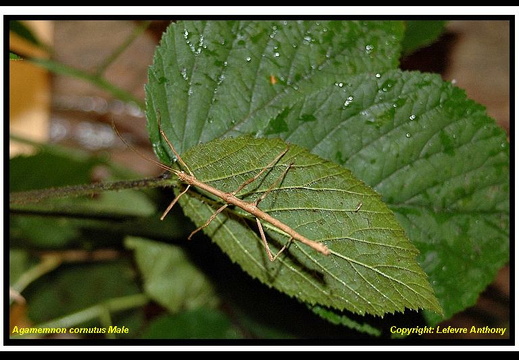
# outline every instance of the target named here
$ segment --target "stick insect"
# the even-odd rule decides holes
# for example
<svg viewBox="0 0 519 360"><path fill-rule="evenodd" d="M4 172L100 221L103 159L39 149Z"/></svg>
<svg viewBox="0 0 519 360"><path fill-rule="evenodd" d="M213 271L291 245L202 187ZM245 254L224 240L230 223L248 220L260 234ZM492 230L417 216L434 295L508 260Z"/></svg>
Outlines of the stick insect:
<svg viewBox="0 0 519 360"><path fill-rule="evenodd" d="M189 167L184 161L159 125L159 131L169 147L176 157L180 165L185 170L178 170L158 162L152 161L162 168L173 173L181 182L187 185L173 200L165 210L160 219L163 220L178 201L192 186L205 191L221 199L225 204L218 208L204 224L196 229L189 235L188 239L191 239L194 234L208 226L218 215L230 205L235 205L255 217L262 242L265 248L270 261L275 261L278 256L285 250L293 239L309 246L315 250L325 255L329 255L331 253L327 246L321 243L311 240L300 234L286 224L275 218L258 208L259 202L263 200L274 187L285 175L292 165L287 166L285 172L258 198L252 202L248 202L241 199L236 196L241 190L261 176L266 171L276 164L289 150L288 146L265 167L259 171L256 175L248 179L235 190L231 192L225 192L218 189L197 179ZM265 221L286 234L289 238L288 242L282 247L276 255L272 254L267 241L261 221Z"/></svg>

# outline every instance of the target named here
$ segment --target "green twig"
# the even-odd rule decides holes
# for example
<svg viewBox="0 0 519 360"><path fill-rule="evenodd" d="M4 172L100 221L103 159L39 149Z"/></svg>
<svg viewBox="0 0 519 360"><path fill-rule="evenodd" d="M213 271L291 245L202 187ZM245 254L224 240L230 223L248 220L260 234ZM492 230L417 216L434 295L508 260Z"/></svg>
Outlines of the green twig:
<svg viewBox="0 0 519 360"><path fill-rule="evenodd" d="M53 48L44 42L34 34L34 32L21 21L14 20L9 22L9 29L10 33L14 33L22 39L36 46L50 54L53 52Z"/></svg>
<svg viewBox="0 0 519 360"><path fill-rule="evenodd" d="M82 310L50 321L39 325L36 327L70 327L75 326L100 316L107 310L111 312L117 312L145 305L149 300L146 294L140 293L111 299Z"/></svg>
<svg viewBox="0 0 519 360"><path fill-rule="evenodd" d="M115 191L129 189L148 189L160 187L172 187L172 180L164 176L154 178L148 178L137 180L119 181L113 182L99 183L80 185L67 186L56 188L51 188L10 193L9 200L10 206L17 205L21 205L39 202L50 198L73 197L89 195L91 196L104 191Z"/></svg>
<svg viewBox="0 0 519 360"><path fill-rule="evenodd" d="M58 256L48 256L43 258L41 262L31 268L23 273L18 279L15 284L12 285L11 289L19 294L31 283L45 274L53 270L61 264L61 258ZM12 303L14 299L10 298L10 303Z"/></svg>
<svg viewBox="0 0 519 360"><path fill-rule="evenodd" d="M151 21L144 21L143 23L133 29L132 33L128 37L128 38L107 57L104 60L97 68L95 74L100 77L110 65L127 49L129 45L139 37L150 25Z"/></svg>
<svg viewBox="0 0 519 360"><path fill-rule="evenodd" d="M98 317L100 322L101 326L105 328L108 328L113 325L112 318L109 307L107 306L101 306ZM108 333L107 332L106 337L110 339L114 339L116 338L115 333Z"/></svg>
<svg viewBox="0 0 519 360"><path fill-rule="evenodd" d="M63 75L74 77L88 82L108 92L117 98L125 102L133 103L140 107L140 109L144 110L145 106L143 102L128 92L114 85L98 74L93 74L49 59L33 57L29 57L27 60L52 72Z"/></svg>
<svg viewBox="0 0 519 360"><path fill-rule="evenodd" d="M147 295L141 293L135 294L111 299L79 311L35 326L34 328L71 328L96 318L100 319L106 316L106 312L112 313L127 310L134 308L140 307L148 303L149 299Z"/></svg>

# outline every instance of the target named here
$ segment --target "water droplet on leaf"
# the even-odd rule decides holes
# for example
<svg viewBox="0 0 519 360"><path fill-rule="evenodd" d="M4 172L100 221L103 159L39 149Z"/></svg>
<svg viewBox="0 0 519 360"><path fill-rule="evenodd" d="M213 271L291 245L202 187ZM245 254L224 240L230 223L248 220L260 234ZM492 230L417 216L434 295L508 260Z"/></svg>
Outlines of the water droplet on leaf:
<svg viewBox="0 0 519 360"><path fill-rule="evenodd" d="M187 69L186 68L182 68L180 72L182 76L183 79L187 81L188 81Z"/></svg>
<svg viewBox="0 0 519 360"><path fill-rule="evenodd" d="M354 97L352 96L348 96L348 97L345 102L344 101L343 107L347 107L351 104L354 99Z"/></svg>
<svg viewBox="0 0 519 360"><path fill-rule="evenodd" d="M388 79L382 85L380 89L380 90L384 92L388 92L396 83L396 80Z"/></svg>

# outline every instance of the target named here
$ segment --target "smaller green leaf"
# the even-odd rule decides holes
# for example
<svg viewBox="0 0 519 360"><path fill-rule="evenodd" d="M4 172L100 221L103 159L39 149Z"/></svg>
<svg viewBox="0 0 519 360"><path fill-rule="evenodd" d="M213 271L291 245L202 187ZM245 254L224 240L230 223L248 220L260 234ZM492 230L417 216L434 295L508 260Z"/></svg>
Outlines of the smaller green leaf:
<svg viewBox="0 0 519 360"><path fill-rule="evenodd" d="M278 163L236 195L251 203L271 189L258 206L262 210L313 241L324 244L330 249L332 255L326 256L297 241L288 242L286 234L268 223L263 223L273 254L285 245L289 248L275 261L271 262L257 233L255 218L243 211L231 208L220 213L204 230L229 256L251 275L266 284L306 302L364 314L382 315L389 312L426 308L437 312L441 310L425 274L416 261L418 251L409 241L392 213L373 190L355 178L347 169L311 154L307 150L293 144L289 145L278 139L260 139L248 137L241 137L233 139L217 140L195 147L183 155L183 159L199 180L224 192L232 192L259 172L283 151L288 150ZM184 211L198 226L203 226L221 204L221 200L212 196L204 197L194 191L179 199ZM282 182L271 188L280 178Z"/></svg>
<svg viewBox="0 0 519 360"><path fill-rule="evenodd" d="M171 245L135 237L131 237L126 240L126 247L134 251L137 264L143 276L145 293L151 298L172 312L177 312L183 309L193 309L202 306L214 306L218 301L211 284L202 272L195 266L191 262L181 248Z"/></svg>

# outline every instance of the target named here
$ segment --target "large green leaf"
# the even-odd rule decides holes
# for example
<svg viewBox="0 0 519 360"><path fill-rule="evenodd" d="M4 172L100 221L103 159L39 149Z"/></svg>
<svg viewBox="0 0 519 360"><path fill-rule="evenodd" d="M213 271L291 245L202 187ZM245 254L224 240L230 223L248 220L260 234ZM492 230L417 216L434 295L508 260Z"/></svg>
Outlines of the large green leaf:
<svg viewBox="0 0 519 360"><path fill-rule="evenodd" d="M233 22L187 22L171 25L157 50L147 86L147 113L150 136L158 157L169 164L175 158L158 132L159 118L167 136L181 153L199 143L226 136L236 136L246 133L264 137L279 137L302 146L324 158L346 166L357 176L380 193L421 253L418 259L429 275L447 317L471 305L509 257L509 147L505 134L485 112L483 107L467 99L465 93L436 75L396 70L404 26L402 22L320 22L306 21L271 22L255 21ZM441 318L433 315L428 318L432 324Z"/></svg>
<svg viewBox="0 0 519 360"><path fill-rule="evenodd" d="M404 26L399 22L346 22L342 21L326 22L298 21L201 21L177 22L168 28L155 54L153 66L149 69L149 82L146 87L148 128L152 142L159 158L167 164L174 157L160 136L157 125L158 117L162 118L162 127L180 153L201 142L224 136L263 131L271 134L280 132L288 114L295 114L300 123L307 124L316 119L300 109L302 105L322 106L332 85L337 81L338 75L345 77L361 72L377 72L394 67L398 62L399 50L398 39L403 36ZM301 103L305 94L314 93L325 86L328 90Z"/></svg>
<svg viewBox="0 0 519 360"><path fill-rule="evenodd" d="M245 201L252 202L266 192L273 184L277 184L258 205L262 210L313 241L327 245L332 255L326 256L294 240L276 261L270 262L258 234L252 230L256 225L253 217L239 209L225 211L203 229L225 252L247 272L261 281L303 301L361 313L380 315L390 312L424 308L441 312L425 274L416 261L417 251L409 241L392 213L373 190L354 178L347 169L322 159L295 145L290 145L288 151L277 164L236 194ZM256 174L288 147L282 140L239 137L234 139L216 140L195 147L186 153L183 159L199 180L224 192L231 192ZM194 192L181 198L180 202L185 212L198 226L202 226L221 204L214 196L215 204L208 203ZM288 241L288 237L277 228L267 223L263 223L272 251L277 252ZM275 182L282 176L281 185Z"/></svg>

